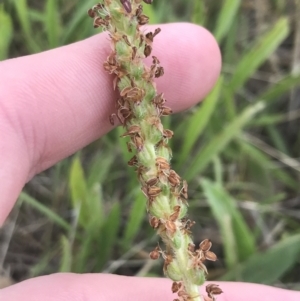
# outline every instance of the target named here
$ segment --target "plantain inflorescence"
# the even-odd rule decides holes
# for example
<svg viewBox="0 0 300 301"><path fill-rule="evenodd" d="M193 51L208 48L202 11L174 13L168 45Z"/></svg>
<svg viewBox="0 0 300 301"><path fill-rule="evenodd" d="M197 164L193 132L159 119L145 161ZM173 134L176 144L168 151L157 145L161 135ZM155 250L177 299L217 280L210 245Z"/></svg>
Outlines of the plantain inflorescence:
<svg viewBox="0 0 300 301"><path fill-rule="evenodd" d="M119 97L116 102L116 112L108 117L112 125L117 121L124 126L125 132L121 137L129 137L128 146L128 151L133 153L133 157L127 164L135 168L144 194L147 200L147 208L150 226L155 229L165 245L164 251L159 245L150 254L150 258L155 260L162 256L164 260L164 274L173 280L172 292L178 294L176 301L204 300L209 301L215 300L215 296L223 292L216 284L210 284L206 286L207 297L199 294L198 286L204 283L207 270L204 264L205 260L215 261L218 257L210 250L212 243L207 238L196 248L191 238L191 228L194 222L186 218L188 191L187 183L170 167L171 151L167 141L173 137L173 131L163 128L160 118L171 114L172 110L166 104L166 100L163 93L158 93L153 79L164 76L164 70L157 57L152 56L152 65L148 68L143 62L144 58L151 56L154 39L161 32L160 28L146 34L139 29L148 22L149 18L143 14L143 7L142 3L151 4L152 0L103 0L88 11L88 15L93 19L94 28L100 27L109 33L113 50L104 63L104 69L113 76L113 88L119 90Z"/></svg>

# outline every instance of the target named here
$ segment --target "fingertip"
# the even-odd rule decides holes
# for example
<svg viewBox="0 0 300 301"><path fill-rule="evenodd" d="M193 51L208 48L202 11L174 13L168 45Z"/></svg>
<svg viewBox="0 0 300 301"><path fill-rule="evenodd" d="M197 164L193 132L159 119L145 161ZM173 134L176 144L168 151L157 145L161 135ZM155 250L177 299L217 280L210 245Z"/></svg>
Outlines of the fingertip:
<svg viewBox="0 0 300 301"><path fill-rule="evenodd" d="M153 53L158 56L165 70L165 76L157 80L158 91L164 91L167 99L175 112L186 109L196 104L208 94L215 84L220 74L221 68L221 53L216 40L208 30L200 26L189 23L176 23L159 26L162 28L162 34L157 36L157 42L154 47Z"/></svg>

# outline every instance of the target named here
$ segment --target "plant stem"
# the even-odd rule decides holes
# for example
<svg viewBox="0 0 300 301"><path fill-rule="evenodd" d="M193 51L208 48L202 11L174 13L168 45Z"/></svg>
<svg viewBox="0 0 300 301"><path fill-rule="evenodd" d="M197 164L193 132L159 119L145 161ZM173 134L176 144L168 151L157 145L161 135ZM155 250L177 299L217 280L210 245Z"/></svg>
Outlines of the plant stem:
<svg viewBox="0 0 300 301"><path fill-rule="evenodd" d="M165 251L158 246L150 254L151 259L157 259L161 254L164 260L164 273L173 280L172 291L178 294L179 301L202 300L197 287L205 282L206 266L202 263L206 260L216 260L216 255L210 251L211 243L208 239L204 240L196 251L190 235L190 227L195 223L185 218L187 210L187 185L170 166L171 152L167 144L173 135L172 131L163 128L160 117L171 114L172 110L165 105L166 101L163 94L157 94L154 79L164 75L164 70L157 58L152 55L152 65L148 67L144 65L143 59L151 54L153 41L160 29L145 34L140 31L140 27L148 23L148 17L143 14L142 0L104 0L95 6L87 12L94 20L94 27L101 27L110 33L113 50L104 64L105 70L115 76L114 85L120 91L120 97L117 101L117 113L109 117L112 125L116 117L126 130L122 137L129 137L128 150L136 152L128 164L136 168L139 180L147 200L147 207L150 225L157 230L165 245ZM221 290L214 285L214 291L209 290L207 300L214 300L214 294L218 294ZM144 2L150 4L153 0L144 0Z"/></svg>

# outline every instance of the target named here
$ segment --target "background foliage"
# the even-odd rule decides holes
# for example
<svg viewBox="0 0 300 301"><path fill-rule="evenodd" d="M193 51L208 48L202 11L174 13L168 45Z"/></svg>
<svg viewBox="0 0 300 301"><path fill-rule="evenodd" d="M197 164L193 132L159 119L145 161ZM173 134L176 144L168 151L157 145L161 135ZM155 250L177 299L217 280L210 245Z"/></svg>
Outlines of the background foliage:
<svg viewBox="0 0 300 301"><path fill-rule="evenodd" d="M189 21L206 27L214 33L221 47L223 56L223 71L219 82L204 102L188 111L164 120L176 134L172 141L174 168L190 183L190 218L196 221L194 236L196 243L209 236L220 261L209 265L209 279L240 280L299 288L300 248L300 207L299 186L300 164L299 160L300 138L299 124L300 110L300 2L296 0L171 0L160 0L145 8L153 23L180 21ZM123 129L115 129L112 133L34 178L25 188L14 211L1 231L0 268L5 276L17 281L34 276L56 272L105 272L129 275L150 276L161 276L161 263L148 260L148 252L155 247L157 239L148 224L145 212L145 200L137 184L135 173L126 166L128 158L125 142L118 137ZM96 1L62 0L5 0L0 3L0 59L35 53L77 41L96 34L85 11Z"/></svg>

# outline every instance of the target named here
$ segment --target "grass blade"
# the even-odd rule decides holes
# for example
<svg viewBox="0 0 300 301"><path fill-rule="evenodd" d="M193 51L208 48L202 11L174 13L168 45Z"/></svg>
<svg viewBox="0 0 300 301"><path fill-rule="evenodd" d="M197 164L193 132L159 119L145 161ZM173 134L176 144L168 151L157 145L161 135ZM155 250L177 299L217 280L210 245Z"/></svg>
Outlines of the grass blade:
<svg viewBox="0 0 300 301"><path fill-rule="evenodd" d="M1 26L0 33L0 61L5 59L8 58L8 52L11 41L13 37L13 26L11 17L4 11L3 4L0 4L0 22Z"/></svg>
<svg viewBox="0 0 300 301"><path fill-rule="evenodd" d="M220 42L223 41L222 40L227 34L234 20L241 3L241 0L226 0L223 5L218 17L216 27L214 31L214 35L219 43Z"/></svg>
<svg viewBox="0 0 300 301"><path fill-rule="evenodd" d="M252 106L248 107L237 117L230 123L225 128L221 133L213 138L194 158L189 165L185 173L184 178L190 180L197 174L203 171L215 156L219 154L228 144L228 143L240 133L245 125L259 112L265 108L264 103L260 102Z"/></svg>
<svg viewBox="0 0 300 301"><path fill-rule="evenodd" d="M237 66L235 71L229 84L231 90L235 91L239 90L250 77L257 69L278 47L282 42L289 34L289 28L288 19L282 17L274 26L274 27L261 38L256 43L247 53L245 53L240 62Z"/></svg>
<svg viewBox="0 0 300 301"><path fill-rule="evenodd" d="M57 214L43 204L38 201L24 192L22 192L19 198L32 207L47 217L53 222L64 229L69 231L71 228L69 224L62 218Z"/></svg>
<svg viewBox="0 0 300 301"><path fill-rule="evenodd" d="M69 185L71 196L72 205L75 210L79 210L79 223L84 227L88 222L90 218L89 213L87 208L89 204L88 203L88 192L85 178L83 169L80 161L78 156L76 156L73 161L71 166L69 180Z"/></svg>
<svg viewBox="0 0 300 301"><path fill-rule="evenodd" d="M218 223L222 235L225 251L225 258L228 268L232 268L238 261L242 261L248 258L255 250L255 239L236 206L236 202L225 190L221 185L212 182L206 179L202 179L201 183L204 193L211 208L214 216Z"/></svg>
<svg viewBox="0 0 300 301"><path fill-rule="evenodd" d="M209 122L218 102L223 81L221 77L217 84L214 88L210 94L197 109L195 113L190 117L188 122L185 127L187 135L185 135L185 140L182 146L182 150L180 152L179 159L178 157L179 164L186 161L187 157L190 153L195 143L202 133L205 128Z"/></svg>
<svg viewBox="0 0 300 301"><path fill-rule="evenodd" d="M59 272L64 273L71 272L72 256L72 252L70 243L68 239L63 235L60 242L61 244L62 256L61 258Z"/></svg>
<svg viewBox="0 0 300 301"><path fill-rule="evenodd" d="M57 3L57 0L47 0L45 8L45 21L44 19L46 29L49 46L50 48L54 48L59 46L60 45L59 41L60 25L60 16L58 13L59 11Z"/></svg>
<svg viewBox="0 0 300 301"><path fill-rule="evenodd" d="M31 23L29 16L29 10L27 2L27 0L14 0L14 4L17 14L21 27L22 30L24 34L24 41L26 42L27 46L27 47L32 53L36 53L41 51L42 49L41 48L36 42L33 38Z"/></svg>
<svg viewBox="0 0 300 301"><path fill-rule="evenodd" d="M101 253L98 259L97 266L99 270L103 268L103 267L108 261L112 255L112 251L114 246L117 242L118 233L121 219L121 209L119 203L115 203L112 208L102 228L99 242L99 246L101 251Z"/></svg>
<svg viewBox="0 0 300 301"><path fill-rule="evenodd" d="M300 252L300 236L299 234L284 239L265 252L263 253L258 253L253 255L245 262L232 271L231 271L221 278L227 281L234 280L258 283L267 284L272 284L277 281L299 260Z"/></svg>
<svg viewBox="0 0 300 301"><path fill-rule="evenodd" d="M267 104L272 103L275 101L285 93L289 92L290 91L294 88L300 85L300 75L297 76L291 75L285 78L277 83L271 86L264 92L257 97L258 100L262 100L267 103Z"/></svg>
<svg viewBox="0 0 300 301"><path fill-rule="evenodd" d="M139 232L146 213L146 207L144 195L141 192L139 188L136 193L135 200L133 204L132 208L130 212L129 218L126 224L126 228L125 230L124 237L122 240L123 247L126 251L132 243L134 241L133 240Z"/></svg>

